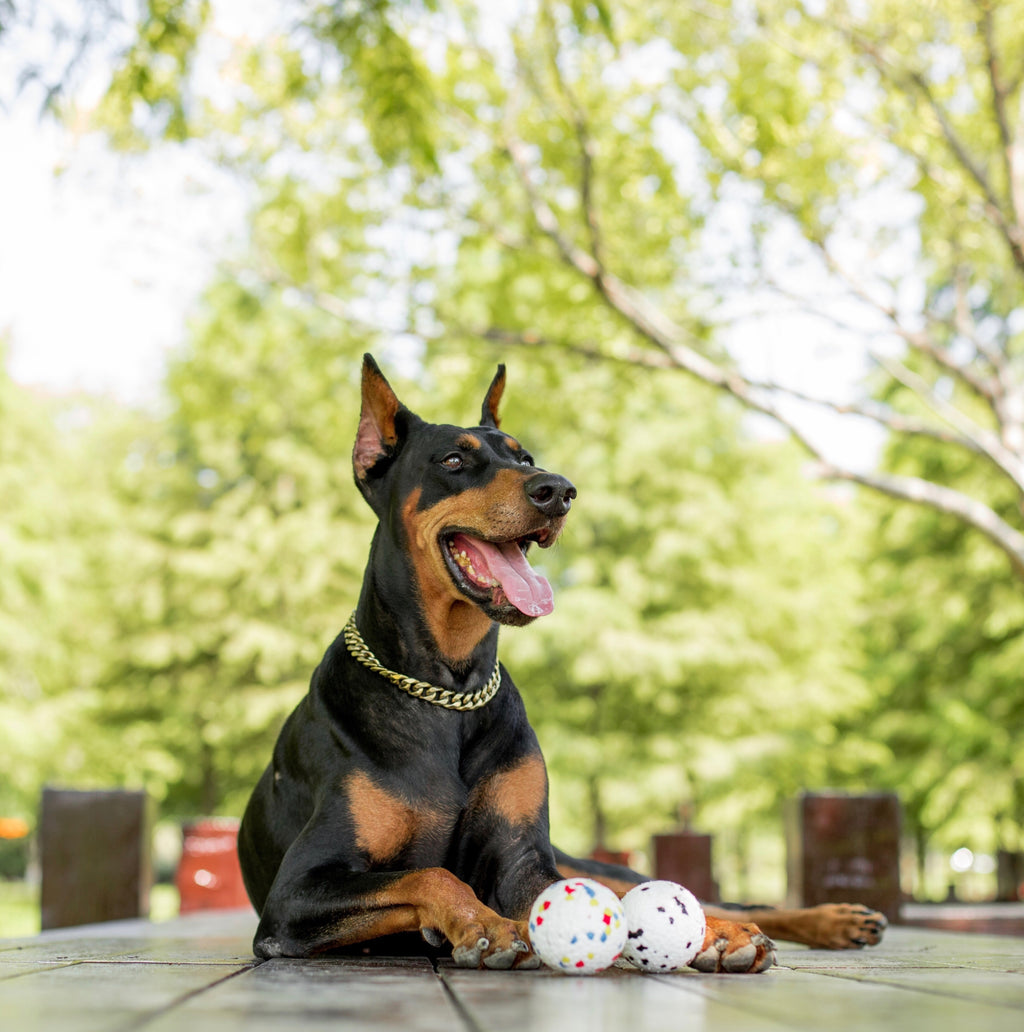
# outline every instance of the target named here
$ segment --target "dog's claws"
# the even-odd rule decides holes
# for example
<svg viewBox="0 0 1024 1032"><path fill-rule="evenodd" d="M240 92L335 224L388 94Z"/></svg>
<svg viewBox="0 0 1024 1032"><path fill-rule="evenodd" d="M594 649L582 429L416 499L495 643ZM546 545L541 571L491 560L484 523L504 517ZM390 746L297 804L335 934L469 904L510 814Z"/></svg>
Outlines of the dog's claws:
<svg viewBox="0 0 1024 1032"><path fill-rule="evenodd" d="M478 968L484 955L490 944L489 940L485 937L480 937L472 947L459 946L452 952L453 959L457 967Z"/></svg>
<svg viewBox="0 0 1024 1032"><path fill-rule="evenodd" d="M690 964L695 970L705 973L762 973L777 963L774 942L762 932L756 932L749 941L727 954L730 939L723 937L718 938L706 949L697 956ZM760 961L756 959L761 948L765 951Z"/></svg>
<svg viewBox="0 0 1024 1032"><path fill-rule="evenodd" d="M777 961L774 942L764 933L759 933L750 940L755 947L765 947L765 954L760 963L753 969L754 973L761 973L776 965Z"/></svg>
<svg viewBox="0 0 1024 1032"><path fill-rule="evenodd" d="M507 948L488 953L491 945L489 938L481 937L471 946L461 946L453 950L452 957L457 967L478 968L483 967L493 970L507 970L515 967L526 970L539 966L539 958L532 954L529 945L521 939L515 939Z"/></svg>
<svg viewBox="0 0 1024 1032"><path fill-rule="evenodd" d="M774 948L768 950L758 967L754 969L755 973L763 973L773 966L777 965L777 958Z"/></svg>
<svg viewBox="0 0 1024 1032"><path fill-rule="evenodd" d="M720 957L728 945L728 940L724 938L719 938L712 945L702 952L690 963L696 970L706 973L712 973L718 971Z"/></svg>
<svg viewBox="0 0 1024 1032"><path fill-rule="evenodd" d="M748 971L756 958L757 947L750 943L722 956L721 966L723 970L731 973Z"/></svg>

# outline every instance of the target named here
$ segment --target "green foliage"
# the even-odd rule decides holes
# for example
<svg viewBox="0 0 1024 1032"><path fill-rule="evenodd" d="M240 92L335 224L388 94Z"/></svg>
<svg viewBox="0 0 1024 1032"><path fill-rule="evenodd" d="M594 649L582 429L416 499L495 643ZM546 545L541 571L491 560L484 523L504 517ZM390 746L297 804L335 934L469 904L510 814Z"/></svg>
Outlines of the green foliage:
<svg viewBox="0 0 1024 1032"><path fill-rule="evenodd" d="M210 0L146 0L142 5L133 43L119 61L97 116L98 127L107 131L114 145L127 149L143 147L154 137L181 142L190 135L187 104L188 80L199 39L210 16Z"/></svg>
<svg viewBox="0 0 1024 1032"><path fill-rule="evenodd" d="M826 274L910 347L901 376L882 366L869 386L888 411L923 421L949 401L982 432L1000 429L1020 347L1020 199L1006 140L1020 113L1022 55L1022 4L940 0L912 13L890 0L614 4L547 1L491 17L473 2L295 3L290 27L249 45L236 40L217 96L196 95L189 73L210 12L204 2L150 2L100 113L116 143L200 133L256 189L248 250L210 286L188 347L170 371L166 420L96 419L88 434L67 435L48 407L0 382L3 515L0 733L17 773L2 802L23 807L42 777L58 773L144 782L172 813L239 808L281 722L355 598L370 525L349 477L360 352L373 348L408 403L428 418L472 418L494 358L511 364L506 424L581 489L564 542L539 556L557 587L556 616L502 640L556 773L555 822L591 806L598 812L569 830L578 846L602 835L633 846L689 803L708 826L737 830L775 819L783 797L828 784L899 788L916 832L1015 844L1022 826L1020 591L991 547L958 522L929 510L871 509L868 557L860 556L863 506L813 489L790 448L753 440L739 413L680 375L636 368L674 364L666 339L729 367L719 328L735 300L778 273L805 308L844 317L814 294ZM1020 529L1020 485L947 435L890 447L885 468L957 489Z"/></svg>
<svg viewBox="0 0 1024 1032"><path fill-rule="evenodd" d="M408 27L402 25L402 7L409 6L414 15L433 10L436 5L429 1L404 5L388 0L367 0L357 4L334 2L314 7L310 19L310 27L314 35L344 60L346 78L357 93L360 111L371 141L380 159L389 165L404 161L421 170L436 171L438 159L435 136L436 115L432 81L424 57L407 39Z"/></svg>
<svg viewBox="0 0 1024 1032"><path fill-rule="evenodd" d="M356 599L369 538L368 523L351 481L349 454L357 412L356 349L314 316L289 306L274 294L260 299L230 283L211 291L209 317L197 330L191 353L172 370L168 384L175 407L161 438L139 453L122 487L140 517L134 573L113 589L122 639L119 654L100 684L105 722L125 727L146 767L139 772L172 813L238 812L268 756L277 728L306 689L310 674Z"/></svg>
<svg viewBox="0 0 1024 1032"><path fill-rule="evenodd" d="M914 509L887 511L876 506L876 528L870 562L868 591L875 602L866 625L867 672L878 695L856 721L860 734L872 734L890 753L882 769L881 783L899 790L912 831L951 849L969 841L982 850L1021 849L1024 844L1024 700L1019 675L1024 658L1024 603L1018 582L997 551L948 516ZM916 470L926 468L959 486L980 479L972 488L993 490L969 463L952 461L937 448L923 445L893 449L892 462Z"/></svg>
<svg viewBox="0 0 1024 1032"><path fill-rule="evenodd" d="M108 411L85 398L59 402L34 397L15 387L4 373L0 375L0 584L0 755L4 757L0 785L0 813L31 817L37 808L39 785L45 781L90 781L94 776L91 736L82 734L94 696L94 687L116 632L96 576L109 568L119 548L116 536L123 513L113 494L110 460L140 425L132 413Z"/></svg>
<svg viewBox="0 0 1024 1032"><path fill-rule="evenodd" d="M543 462L569 475L581 490L568 528L554 555L535 556L556 583L556 614L525 632L505 635L504 650L523 690L552 768L556 824L589 848L596 828L568 820L572 799L586 798L595 784L607 830L622 844L639 849L650 833L670 827L683 803L709 826L778 811L782 800L823 775L822 762L805 759L805 749L825 749L834 739L834 723L865 694L851 669L857 655L848 645L856 621L856 579L840 529L842 514L808 483L789 448L745 441L735 409L723 407L685 381L599 366L560 363L561 390L571 390L572 408L552 407L544 391L524 421L541 438ZM748 799L729 813L724 800ZM829 578L814 575L827 565Z"/></svg>

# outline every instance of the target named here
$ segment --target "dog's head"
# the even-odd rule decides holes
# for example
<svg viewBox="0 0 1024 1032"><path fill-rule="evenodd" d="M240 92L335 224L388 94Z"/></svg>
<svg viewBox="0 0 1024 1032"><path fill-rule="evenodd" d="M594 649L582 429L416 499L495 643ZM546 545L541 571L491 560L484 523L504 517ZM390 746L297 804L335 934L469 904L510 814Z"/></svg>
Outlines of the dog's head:
<svg viewBox="0 0 1024 1032"><path fill-rule="evenodd" d="M357 486L377 515L383 530L409 555L422 604L435 613L447 606L472 605L496 622L521 625L552 611L552 591L546 579L531 568L525 556L532 543L548 548L559 536L577 489L565 478L536 468L528 451L516 440L499 429L498 408L505 384L505 368L500 366L486 394L479 426L470 428L428 423L402 405L370 354L365 356L362 373L362 410L352 458Z"/></svg>

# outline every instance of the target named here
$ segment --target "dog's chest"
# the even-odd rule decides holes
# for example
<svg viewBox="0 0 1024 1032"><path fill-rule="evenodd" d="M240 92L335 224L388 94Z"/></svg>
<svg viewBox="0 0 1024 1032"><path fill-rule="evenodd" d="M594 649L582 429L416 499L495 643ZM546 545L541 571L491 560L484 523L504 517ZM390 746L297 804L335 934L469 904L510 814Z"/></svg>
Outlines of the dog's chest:
<svg viewBox="0 0 1024 1032"><path fill-rule="evenodd" d="M427 866L443 864L460 818L464 796L457 785L440 782L404 787L401 792L384 787L364 772L356 771L346 781L345 787L356 847L371 867L392 866Z"/></svg>

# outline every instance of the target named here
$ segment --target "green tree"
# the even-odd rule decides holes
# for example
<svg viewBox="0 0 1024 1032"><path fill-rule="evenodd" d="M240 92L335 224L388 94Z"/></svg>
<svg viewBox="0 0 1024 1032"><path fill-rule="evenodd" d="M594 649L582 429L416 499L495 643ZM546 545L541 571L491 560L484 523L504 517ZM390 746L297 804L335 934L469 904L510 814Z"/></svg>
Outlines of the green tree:
<svg viewBox="0 0 1024 1032"><path fill-rule="evenodd" d="M461 368L458 352L481 353L481 341L538 352L546 386L565 384L548 352L607 361L617 387L629 366L684 372L788 428L825 478L855 482L948 516L993 542L1018 574L1024 561L1024 393L1020 365L1021 190L1020 95L1021 1L943 0L915 12L883 0L870 3L712 0L702 4L588 5L544 0L499 20L456 0L443 6L385 3L307 8L293 30L232 50L226 61L236 91L184 105L189 131L204 134L243 175L258 175L262 192L249 252L233 272L256 324L293 319L296 328L403 341L396 353L447 371ZM932 444L943 462L867 469L842 463L807 428L801 415L808 404L878 424L895 439ZM859 389L844 397L791 375L796 348L772 344L780 307L806 315L821 345L866 353L868 370ZM183 507L206 468L223 484L222 513L241 496L221 468L224 455L197 452L175 467ZM653 391L678 418L697 403L684 392ZM735 331L754 303L758 320L738 362ZM107 104L114 125L140 132L134 110ZM237 440L214 420L208 445L230 452ZM452 385L443 377L431 382L440 401ZM972 473L951 478L945 471L963 461ZM191 432L178 427L174 453Z"/></svg>
<svg viewBox="0 0 1024 1032"><path fill-rule="evenodd" d="M138 444L118 487L125 506L133 515L131 567L113 570L108 580L120 639L98 684L103 721L129 744L119 761L134 772L172 814L238 813L268 758L279 725L307 688L309 677L357 597L370 526L351 481L351 437L358 414L357 347L316 314L288 306L275 292L259 297L231 282L213 287L190 349L171 370L168 386L174 409L156 437Z"/></svg>
<svg viewBox="0 0 1024 1032"><path fill-rule="evenodd" d="M1024 698L1019 675L1024 659L1024 605L1019 586L996 548L947 515L917 508L892 510L876 505L876 527L869 556L867 592L874 601L865 625L869 679L878 693L861 712L855 710L843 733L869 738L890 753L881 766L881 785L900 791L909 832L915 837L922 869L929 848L953 850L967 843L978 852L1024 849ZM1000 512L1012 508L1014 500L1000 483L963 456L958 463L939 448L917 442L891 451L888 459L895 469L989 497Z"/></svg>
<svg viewBox="0 0 1024 1032"><path fill-rule="evenodd" d="M546 566L556 589L556 612L527 631L503 636L503 653L521 686L553 772L554 824L573 849L600 844L641 849L651 833L672 827L682 804L709 828L778 823L782 800L804 787L826 785L826 754L836 746L836 722L865 702L866 688L855 674L858 577L841 531L847 514L809 483L793 448L750 440L741 430L738 412L693 387L633 370L547 358L542 366L557 382L516 402L516 383L536 380L540 357L512 365L508 426L538 436L540 460L573 479L580 491L562 541L553 553L533 558ZM551 395L572 398L571 404L551 406Z"/></svg>
<svg viewBox="0 0 1024 1032"><path fill-rule="evenodd" d="M118 635L104 587L106 574L118 563L125 542L117 537L127 524L113 492L119 459L145 422L130 411L114 411L89 397L47 398L14 385L4 371L0 373L0 733L0 810L32 818L37 810L39 788L45 781L110 784L123 784L131 779L111 764L112 744L95 720L96 682Z"/></svg>
<svg viewBox="0 0 1024 1032"><path fill-rule="evenodd" d="M418 196L478 258L481 239L491 242L505 282L528 261L539 275L559 276L569 293L594 292L609 310L601 333L586 325L565 336L547 311L509 321L505 310L442 310L444 325L529 343L544 342L686 371L782 423L820 461L819 472L950 513L986 535L1024 570L1024 533L975 496L921 479L837 463L806 430L793 398L971 452L1024 493L1024 394L1014 370L1020 331L1015 301L1024 264L1024 195L1019 140L1021 82L1005 71L1019 64L1021 0L946 0L912 12L892 3L712 0L695 7L658 2L643 6L539 2L511 20L489 19L474 5L374 1L352 5L299 3L289 10L292 28L240 57L247 73L245 108L264 140L303 146L304 108L355 113L380 161L411 173L432 192ZM810 390L790 377L758 377L708 344L731 318L729 301L758 286L821 318L818 333L834 340L837 320L863 341L876 370L914 395L911 404L893 405ZM206 3L163 0L144 4L137 25L116 57L101 121L114 133L139 134L137 111L161 112L165 136L210 130L188 73L209 12ZM979 400L977 411L948 403L945 385L952 377Z"/></svg>

